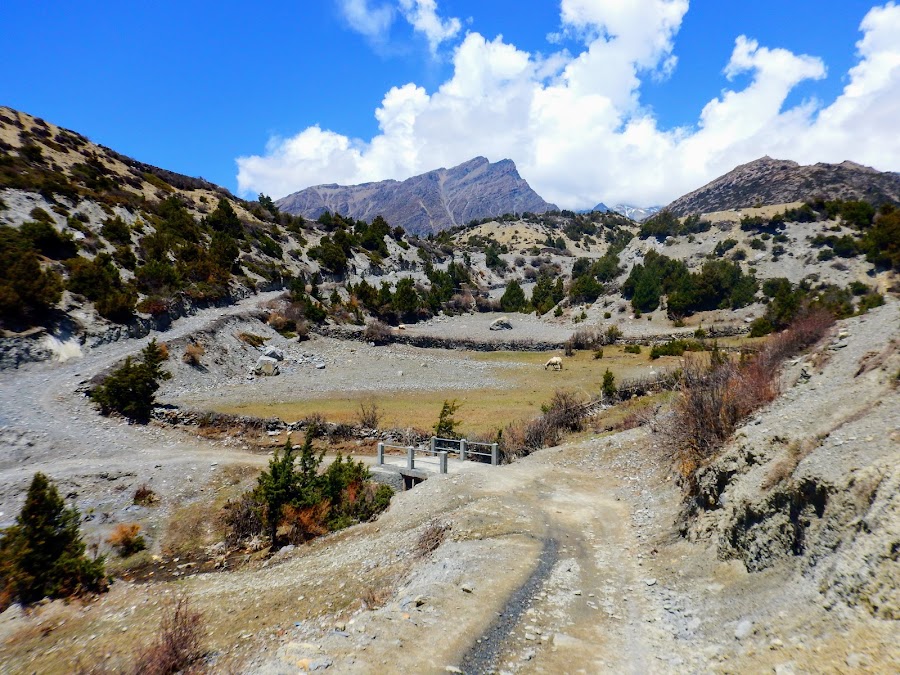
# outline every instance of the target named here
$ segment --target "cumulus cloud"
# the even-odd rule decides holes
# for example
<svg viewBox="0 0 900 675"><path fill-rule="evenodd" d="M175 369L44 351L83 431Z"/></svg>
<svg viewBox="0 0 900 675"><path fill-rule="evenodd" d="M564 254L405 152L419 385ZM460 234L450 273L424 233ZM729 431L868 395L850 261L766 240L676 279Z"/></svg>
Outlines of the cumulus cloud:
<svg viewBox="0 0 900 675"><path fill-rule="evenodd" d="M425 36L429 44L430 51L435 54L440 44L457 36L461 29L461 22L457 17L443 20L438 16L436 0L400 0L400 6L406 19L413 27L417 31Z"/></svg>
<svg viewBox="0 0 900 675"><path fill-rule="evenodd" d="M452 75L432 93L412 83L390 89L375 114L381 131L369 140L355 139L315 126L287 139L272 139L263 155L237 159L239 190L246 195L261 191L280 196L313 184L328 182L349 183L405 177L483 155L493 160L512 158L523 175L544 198L566 208L586 208L598 203L665 203L740 164L765 154L804 162L853 160L885 170L900 169L900 136L895 133L900 107L900 8L892 2L871 10L861 22L856 65L848 72L843 92L829 104L810 99L786 108L786 99L801 82L825 78L826 66L819 58L761 44L747 36L737 36L732 53L722 72L727 82L748 81L741 89L726 89L707 102L694 125L665 130L640 102L641 79L666 77L676 66L675 39L688 6L687 0L634 0L628 3L597 0L561 0L561 32L580 40L584 48L574 55L564 51L542 56L521 50L500 37L490 40L474 31L464 35L453 50ZM436 18L435 47L460 31L458 26ZM404 0L400 10L432 11L437 18L435 2Z"/></svg>
<svg viewBox="0 0 900 675"><path fill-rule="evenodd" d="M375 7L370 7L368 0L338 0L338 7L351 28L357 32L377 42L384 41L394 20L394 8L386 3Z"/></svg>

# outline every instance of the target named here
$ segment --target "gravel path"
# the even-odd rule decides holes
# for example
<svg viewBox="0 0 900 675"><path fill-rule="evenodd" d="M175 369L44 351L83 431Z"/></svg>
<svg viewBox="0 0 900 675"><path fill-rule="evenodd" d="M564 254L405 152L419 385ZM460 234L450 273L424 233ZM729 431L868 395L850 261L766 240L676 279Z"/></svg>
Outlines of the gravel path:
<svg viewBox="0 0 900 675"><path fill-rule="evenodd" d="M211 462L233 460L238 453L229 453L208 443L192 444L179 433L153 425L130 425L120 420L99 416L91 402L75 390L81 383L140 349L154 337L161 341L172 341L197 332L226 315L241 315L279 294L272 292L250 297L230 307L208 309L178 320L166 333L154 333L140 340L125 340L96 347L80 358L61 363L51 362L32 363L14 371L0 372L0 526L11 524L33 474L42 471L58 482L62 494L72 495L83 514L95 508L105 512L117 505L130 503L131 492L113 487L152 479L162 493L178 491L197 474L208 470Z"/></svg>

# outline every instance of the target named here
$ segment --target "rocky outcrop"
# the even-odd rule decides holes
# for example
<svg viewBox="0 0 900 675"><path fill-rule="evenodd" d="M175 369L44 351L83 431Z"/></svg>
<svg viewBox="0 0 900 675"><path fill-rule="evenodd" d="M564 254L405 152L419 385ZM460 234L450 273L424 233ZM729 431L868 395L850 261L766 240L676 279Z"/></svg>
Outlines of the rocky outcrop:
<svg viewBox="0 0 900 675"><path fill-rule="evenodd" d="M514 163L507 159L492 164L482 156L449 169L442 168L401 181L391 180L348 186L332 184L310 187L276 201L280 210L314 219L326 211L368 221L381 214L392 226L402 226L407 232L422 235L465 224L472 220L512 213L541 213L558 208L539 197L519 174Z"/></svg>
<svg viewBox="0 0 900 675"><path fill-rule="evenodd" d="M836 164L801 165L793 161L773 159L767 156L738 167L704 186L673 201L666 208L679 216L752 207L758 205L784 204L819 197L827 199L862 200L877 204L900 201L900 173L883 172L848 161Z"/></svg>

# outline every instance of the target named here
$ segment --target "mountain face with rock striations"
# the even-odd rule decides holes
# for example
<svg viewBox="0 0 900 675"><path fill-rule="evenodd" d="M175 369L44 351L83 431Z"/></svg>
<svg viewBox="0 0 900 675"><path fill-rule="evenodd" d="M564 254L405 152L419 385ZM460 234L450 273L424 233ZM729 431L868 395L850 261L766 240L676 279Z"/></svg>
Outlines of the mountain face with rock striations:
<svg viewBox="0 0 900 675"><path fill-rule="evenodd" d="M481 156L449 169L441 168L402 181L388 180L349 186L330 184L310 187L276 201L281 211L314 219L327 211L358 219L370 221L380 214L393 226L401 226L408 232L422 235L465 224L472 220L512 213L541 213L558 209L555 205L544 201L519 174L513 161L506 159L493 163Z"/></svg>
<svg viewBox="0 0 900 675"><path fill-rule="evenodd" d="M863 200L876 204L900 201L900 174L893 172L883 172L849 161L838 164L819 163L812 165L801 165L793 161L773 159L767 156L738 167L704 186L673 201L667 208L676 215L681 216L696 213L706 213L751 207L758 205L784 204L819 197L832 200Z"/></svg>

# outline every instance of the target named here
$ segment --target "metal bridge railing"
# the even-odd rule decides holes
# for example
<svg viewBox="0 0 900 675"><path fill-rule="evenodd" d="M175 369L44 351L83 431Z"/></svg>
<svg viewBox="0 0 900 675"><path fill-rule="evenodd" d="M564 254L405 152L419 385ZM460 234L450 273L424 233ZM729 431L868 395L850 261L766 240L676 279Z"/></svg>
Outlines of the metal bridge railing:
<svg viewBox="0 0 900 675"><path fill-rule="evenodd" d="M406 446L392 445L379 442L377 446L377 464L383 466L385 449L403 450L407 454L407 469L415 469L417 452L437 457L439 473L447 474L447 466L449 453L458 453L460 461L465 461L471 456L485 457L490 459L490 465L495 466L499 465L499 451L497 443L486 443L470 441L466 439L452 439L436 437L432 437L428 445L418 449L414 446Z"/></svg>

